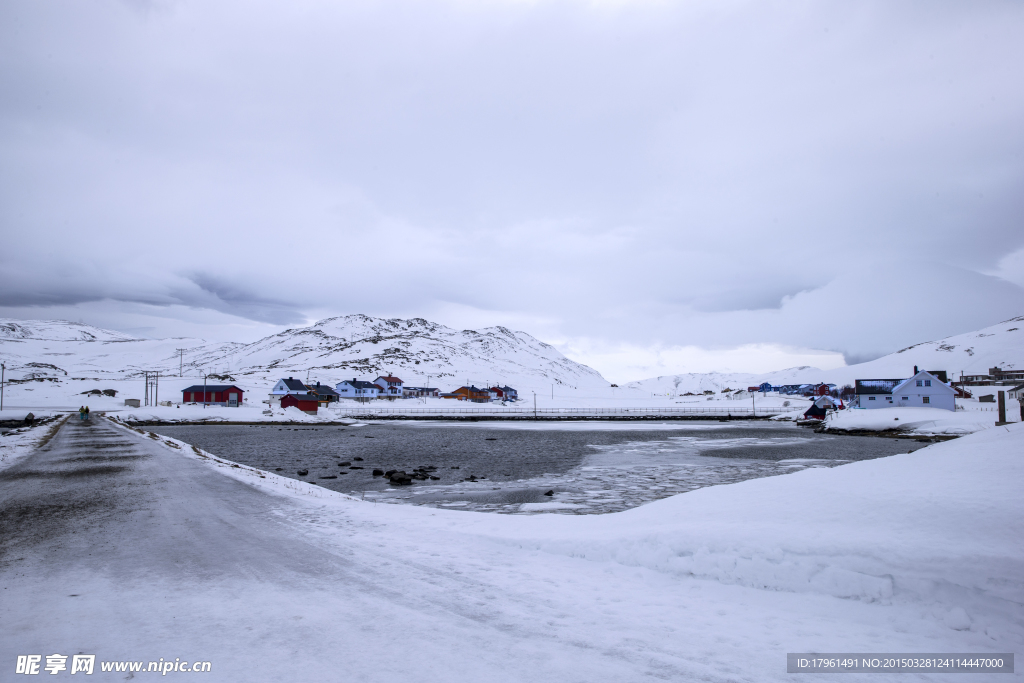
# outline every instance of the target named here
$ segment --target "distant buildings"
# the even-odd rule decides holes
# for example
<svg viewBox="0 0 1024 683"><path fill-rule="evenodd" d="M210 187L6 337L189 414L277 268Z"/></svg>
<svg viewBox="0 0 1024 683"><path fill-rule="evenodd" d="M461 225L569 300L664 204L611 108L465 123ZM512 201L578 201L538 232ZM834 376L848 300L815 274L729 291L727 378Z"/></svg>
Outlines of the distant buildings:
<svg viewBox="0 0 1024 683"><path fill-rule="evenodd" d="M1024 381L1024 370L1004 370L998 367L991 367L987 374L973 374L969 375L965 374L961 376L961 381L956 383L962 386L1012 386Z"/></svg>

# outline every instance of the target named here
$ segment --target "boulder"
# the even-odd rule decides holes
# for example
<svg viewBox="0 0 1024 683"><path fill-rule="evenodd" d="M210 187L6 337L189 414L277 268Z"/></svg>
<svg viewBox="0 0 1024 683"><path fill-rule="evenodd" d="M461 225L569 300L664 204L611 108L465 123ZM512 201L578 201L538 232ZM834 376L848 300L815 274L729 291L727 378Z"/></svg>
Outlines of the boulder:
<svg viewBox="0 0 1024 683"><path fill-rule="evenodd" d="M297 475L300 476L304 476L308 475L308 470L306 469L302 469L297 471Z"/></svg>
<svg viewBox="0 0 1024 683"><path fill-rule="evenodd" d="M552 496L554 495L554 491L553 490L549 490L542 495L547 496Z"/></svg>
<svg viewBox="0 0 1024 683"><path fill-rule="evenodd" d="M372 474L374 476L382 476L384 475L384 471L380 469L373 469Z"/></svg>

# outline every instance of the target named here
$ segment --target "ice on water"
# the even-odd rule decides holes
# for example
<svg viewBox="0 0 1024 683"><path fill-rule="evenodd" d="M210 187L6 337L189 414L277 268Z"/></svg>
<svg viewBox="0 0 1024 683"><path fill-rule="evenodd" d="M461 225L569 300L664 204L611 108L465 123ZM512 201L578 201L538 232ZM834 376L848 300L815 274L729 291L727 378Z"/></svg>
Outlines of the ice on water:
<svg viewBox="0 0 1024 683"><path fill-rule="evenodd" d="M707 440L694 436L674 436L660 441L633 441L622 444L590 446L594 452L580 465L563 474L549 474L513 481L491 482L487 480L440 485L418 485L414 488L395 488L365 493L366 498L383 502L512 514L599 514L626 510L663 498L705 487L785 474L811 467L830 467L842 464L848 460L801 458L776 461L713 456L714 451L739 448L754 449L760 446L784 446L805 443L803 439L788 437L757 437Z"/></svg>

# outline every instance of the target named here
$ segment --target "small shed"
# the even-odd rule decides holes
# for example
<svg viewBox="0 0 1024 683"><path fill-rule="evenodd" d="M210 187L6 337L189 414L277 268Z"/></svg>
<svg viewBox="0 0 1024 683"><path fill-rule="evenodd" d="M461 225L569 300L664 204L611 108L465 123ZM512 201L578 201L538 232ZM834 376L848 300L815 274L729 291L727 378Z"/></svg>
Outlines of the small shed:
<svg viewBox="0 0 1024 683"><path fill-rule="evenodd" d="M312 394L287 394L281 397L280 404L282 408L292 407L296 407L303 412L308 414L315 415L317 414L319 404L318 397Z"/></svg>

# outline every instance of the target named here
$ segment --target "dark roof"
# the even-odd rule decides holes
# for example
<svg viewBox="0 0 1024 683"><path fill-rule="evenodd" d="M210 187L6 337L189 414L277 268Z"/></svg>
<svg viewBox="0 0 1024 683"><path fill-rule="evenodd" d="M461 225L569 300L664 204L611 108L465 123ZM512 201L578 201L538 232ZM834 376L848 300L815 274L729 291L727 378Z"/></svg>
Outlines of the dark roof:
<svg viewBox="0 0 1024 683"><path fill-rule="evenodd" d="M358 389L368 389L366 388L380 389L380 385L374 384L376 383L358 380L352 379L354 380L344 380L339 383L346 383Z"/></svg>
<svg viewBox="0 0 1024 683"><path fill-rule="evenodd" d="M865 380L855 380L856 390L856 394L860 395L869 394L891 394L893 389L898 385L906 380L904 379L865 379Z"/></svg>
<svg viewBox="0 0 1024 683"><path fill-rule="evenodd" d="M499 387L502 391L507 392L515 392L516 390L508 386L501 386L503 387Z"/></svg>
<svg viewBox="0 0 1024 683"><path fill-rule="evenodd" d="M318 395L337 395L336 391L328 385L322 384L318 384L309 388L311 393L314 393Z"/></svg>
<svg viewBox="0 0 1024 683"><path fill-rule="evenodd" d="M286 394L282 396L282 401L289 398L301 402L315 402L319 399L316 395L312 394Z"/></svg>
<svg viewBox="0 0 1024 683"><path fill-rule="evenodd" d="M241 392L242 389L234 385L205 385L206 392L221 392L230 389L235 389ZM204 385L194 385L182 390L184 392L197 392L202 393L204 390Z"/></svg>
<svg viewBox="0 0 1024 683"><path fill-rule="evenodd" d="M285 378L280 381L283 381L287 389L292 390L296 390L306 392L307 390L306 386L299 380L292 378Z"/></svg>

